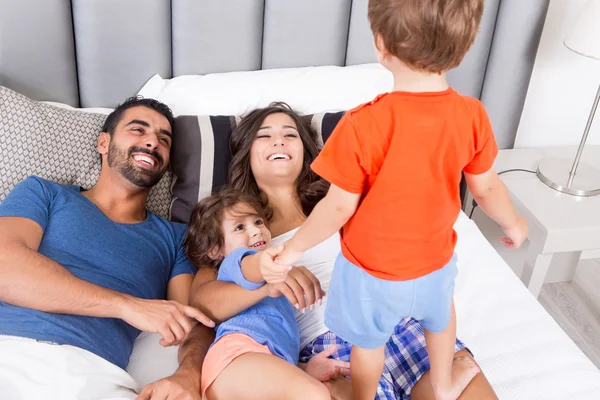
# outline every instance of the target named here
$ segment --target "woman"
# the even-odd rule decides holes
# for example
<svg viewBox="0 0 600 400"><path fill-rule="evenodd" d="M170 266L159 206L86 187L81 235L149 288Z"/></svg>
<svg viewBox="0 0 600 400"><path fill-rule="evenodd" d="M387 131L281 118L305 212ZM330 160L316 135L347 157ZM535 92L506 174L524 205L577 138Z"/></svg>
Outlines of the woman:
<svg viewBox="0 0 600 400"><path fill-rule="evenodd" d="M273 245L282 244L291 237L317 203L326 193L328 185L309 169L319 150L316 135L307 122L283 103L274 103L269 107L255 110L244 117L232 135L230 143L232 158L230 165L230 185L260 199L267 210ZM294 269L298 279L292 278L279 286L270 286L268 296L286 295L289 299L297 299L297 316L301 337L301 349L300 360L304 362L326 350L331 353L331 347L336 346L331 358L348 362L351 345L338 338L326 328L323 320L325 304L312 306L313 302L326 302L326 296L320 299L320 289L312 290L310 280L317 276L324 291L328 289L334 262L340 250L339 236L337 234L307 252L298 265L304 265L309 272L301 268ZM415 321L407 318L399 323L386 348L386 364L377 394L377 399L434 399L427 370L429 366L422 327ZM221 286L217 292L216 286L209 290L210 285L216 285L213 274L202 273L195 278L191 303L201 308L205 302L218 302L223 308L224 315L211 315L216 320L258 301L259 293L249 293L233 292L234 288ZM465 390L459 399L497 399L485 376L481 372ZM350 398L350 383L344 378L334 378L329 385L333 398ZM473 357L461 342L457 341L455 357ZM310 306L305 309L304 298Z"/></svg>

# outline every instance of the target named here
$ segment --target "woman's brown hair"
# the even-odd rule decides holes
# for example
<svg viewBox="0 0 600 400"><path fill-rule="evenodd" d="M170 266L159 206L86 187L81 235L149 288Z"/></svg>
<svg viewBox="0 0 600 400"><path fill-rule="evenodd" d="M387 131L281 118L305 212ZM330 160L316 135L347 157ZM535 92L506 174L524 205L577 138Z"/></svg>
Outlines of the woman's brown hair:
<svg viewBox="0 0 600 400"><path fill-rule="evenodd" d="M299 115L288 104L281 102L274 102L267 107L254 110L244 117L233 132L230 141L230 149L232 156L229 171L229 184L233 187L253 196L260 200L269 221L272 217L272 210L269 206L267 197L259 188L251 171L250 158L250 151L256 135L266 117L272 114L281 113L285 114L291 118L297 126L299 135L304 147L303 167L296 181L296 194L299 199L303 214L307 216L311 213L316 204L324 197L330 184L323 180L310 169L310 165L317 156L320 150L317 140L317 134L312 128L307 118Z"/></svg>
<svg viewBox="0 0 600 400"><path fill-rule="evenodd" d="M187 234L184 243L185 250L189 260L197 269L205 267L219 268L218 267L222 261L211 256L211 252L215 249L221 249L224 245L224 236L222 226L225 211L234 209L238 204L246 204L255 210L256 214L267 222L262 205L258 199L248 194L229 187L224 187L212 195L201 200L194 208L191 214Z"/></svg>

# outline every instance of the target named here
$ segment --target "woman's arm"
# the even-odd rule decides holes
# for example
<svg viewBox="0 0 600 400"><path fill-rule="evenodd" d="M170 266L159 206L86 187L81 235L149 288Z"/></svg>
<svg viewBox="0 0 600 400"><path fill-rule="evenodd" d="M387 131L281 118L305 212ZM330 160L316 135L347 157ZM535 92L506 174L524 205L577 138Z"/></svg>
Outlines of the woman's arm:
<svg viewBox="0 0 600 400"><path fill-rule="evenodd" d="M215 322L221 322L236 315L267 297L277 298L284 295L290 303L298 309L303 310L320 301L325 294L322 290L318 280L306 267L296 267L289 272L286 282L274 284L266 284L256 290L247 290L234 283L217 281L217 273L216 269L206 268L200 269L193 281L190 298L190 305L199 309Z"/></svg>
<svg viewBox="0 0 600 400"><path fill-rule="evenodd" d="M201 268L196 275L192 284L189 304L201 310L215 322L221 322L238 314L248 308L256 304L268 296L266 285L256 290L247 290L234 283L228 282L217 281L217 270L210 268Z"/></svg>

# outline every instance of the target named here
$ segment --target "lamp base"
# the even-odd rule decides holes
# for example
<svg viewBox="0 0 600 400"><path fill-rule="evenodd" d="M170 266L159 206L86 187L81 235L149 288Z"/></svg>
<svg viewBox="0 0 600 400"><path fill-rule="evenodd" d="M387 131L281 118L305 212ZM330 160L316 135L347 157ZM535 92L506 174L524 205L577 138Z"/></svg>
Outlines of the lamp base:
<svg viewBox="0 0 600 400"><path fill-rule="evenodd" d="M579 164L574 178L570 186L568 186L569 174L573 165L573 161L565 159L545 159L540 162L537 171L537 176L542 182L553 189L566 194L585 197L599 195L600 193L600 170L584 163Z"/></svg>

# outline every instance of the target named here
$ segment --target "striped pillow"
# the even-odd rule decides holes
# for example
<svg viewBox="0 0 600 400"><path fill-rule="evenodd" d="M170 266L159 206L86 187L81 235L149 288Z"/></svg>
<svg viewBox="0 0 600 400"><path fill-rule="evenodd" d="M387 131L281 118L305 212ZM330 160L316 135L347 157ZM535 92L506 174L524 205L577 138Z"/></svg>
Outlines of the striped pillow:
<svg viewBox="0 0 600 400"><path fill-rule="evenodd" d="M174 126L173 143L171 151L171 164L173 176L173 198L170 210L170 217L172 221L188 223L191 212L196 203L227 183L228 168L231 157L229 149L229 139L234 128L239 121L239 117L229 116L191 116L185 115L177 117ZM321 145L329 136L345 112L341 111L333 113L320 113L306 116L311 122L319 137Z"/></svg>

